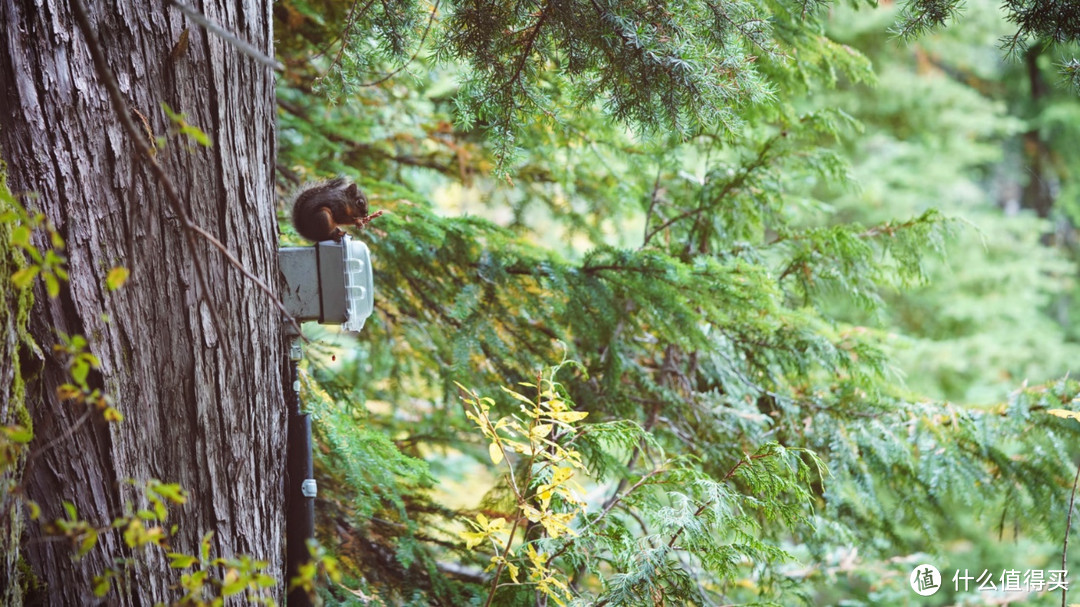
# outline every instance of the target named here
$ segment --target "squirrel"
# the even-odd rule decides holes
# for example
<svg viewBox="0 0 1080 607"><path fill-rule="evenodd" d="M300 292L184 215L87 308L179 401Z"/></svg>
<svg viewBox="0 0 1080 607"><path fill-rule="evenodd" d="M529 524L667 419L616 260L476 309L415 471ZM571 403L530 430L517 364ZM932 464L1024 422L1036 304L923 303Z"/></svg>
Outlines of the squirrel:
<svg viewBox="0 0 1080 607"><path fill-rule="evenodd" d="M340 242L345 233L340 226L365 224L369 208L367 198L354 184L341 177L330 180L318 182L305 186L297 196L293 205L293 223L298 233L305 238L317 242L328 240Z"/></svg>

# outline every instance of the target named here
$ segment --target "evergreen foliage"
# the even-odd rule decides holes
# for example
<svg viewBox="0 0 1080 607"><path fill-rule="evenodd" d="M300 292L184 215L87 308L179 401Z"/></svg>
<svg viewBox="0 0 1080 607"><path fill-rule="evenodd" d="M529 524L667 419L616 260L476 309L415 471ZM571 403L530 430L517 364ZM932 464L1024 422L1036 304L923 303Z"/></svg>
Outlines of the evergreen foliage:
<svg viewBox="0 0 1080 607"><path fill-rule="evenodd" d="M1062 46L1071 53L1075 52L1075 45L1080 39L1080 5L1072 0L1006 0L1000 5L1006 20L1015 27L1014 33L1000 36L999 45L1010 57L1020 58L1034 49L1044 48L1053 45ZM910 0L905 3L894 31L901 38L912 40L959 20L966 7L962 0ZM1080 94L1077 57L1062 59L1058 67L1060 73L1076 94Z"/></svg>
<svg viewBox="0 0 1080 607"><path fill-rule="evenodd" d="M900 12L845 12L831 22L811 3L463 2L358 4L282 2L277 8L281 59L289 68L279 91L282 182L343 173L357 178L382 216L363 233L376 258L377 312L359 339L312 330L328 348L312 350L304 396L319 424L320 536L340 557L348 579L325 594L343 603L360 596L391 604L606 605L881 602L910 599L906 575L921 552L952 561L948 542L981 537L969 566L1021 567L993 537L1006 530L1045 566L1062 534L1079 425L1045 411L1070 406L1080 389L1071 379L1020 388L1023 377L1042 382L1068 372L1077 352L1050 305L1068 295L1074 260L1037 242L1045 220L1005 218L987 192L1004 145L1028 126L1010 115L998 79L1010 68L957 66L939 48L976 48L959 25L905 53L880 33L897 20L921 33L953 14L956 3L911 2ZM534 436L528 410L556 401L589 416ZM554 460L579 455L575 490L560 493ZM330 107L311 93L316 82L344 101ZM936 60L943 75L932 81L921 71ZM535 400L521 382L545 387ZM987 293L1003 298L987 309Z"/></svg>

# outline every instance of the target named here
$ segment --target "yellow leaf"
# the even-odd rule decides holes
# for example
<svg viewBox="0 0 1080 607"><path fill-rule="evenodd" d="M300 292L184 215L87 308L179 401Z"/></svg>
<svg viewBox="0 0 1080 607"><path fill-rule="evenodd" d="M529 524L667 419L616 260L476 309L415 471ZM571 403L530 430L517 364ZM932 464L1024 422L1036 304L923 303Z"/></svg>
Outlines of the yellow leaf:
<svg viewBox="0 0 1080 607"><path fill-rule="evenodd" d="M146 532L141 543L160 543L165 537L164 529L159 526L155 526L146 530Z"/></svg>
<svg viewBox="0 0 1080 607"><path fill-rule="evenodd" d="M501 464L504 456L502 448L497 442L493 442L489 444L489 455L495 465Z"/></svg>
<svg viewBox="0 0 1080 607"><path fill-rule="evenodd" d="M109 291L114 291L120 288L126 281L130 273L128 269L123 267L117 266L110 270L106 278L106 284Z"/></svg>
<svg viewBox="0 0 1080 607"><path fill-rule="evenodd" d="M537 522L541 520L542 515L540 511L533 507L525 503L522 507L522 512L526 517L526 518L532 522Z"/></svg>
<svg viewBox="0 0 1080 607"><path fill-rule="evenodd" d="M112 407L108 407L104 410L103 415L104 419L109 422L120 422L124 419L123 415L119 411Z"/></svg>
<svg viewBox="0 0 1080 607"><path fill-rule="evenodd" d="M243 592L246 587L246 580L240 577L236 570L231 568L227 570L224 580L224 584L221 591L223 597L235 595Z"/></svg>
<svg viewBox="0 0 1080 607"><path fill-rule="evenodd" d="M589 412L579 411L554 411L549 414L551 418L564 423L571 423L579 421L587 417Z"/></svg>
<svg viewBox="0 0 1080 607"><path fill-rule="evenodd" d="M510 395L517 400L530 405L534 404L532 400L525 396L519 393L502 386L499 387L506 393Z"/></svg>
<svg viewBox="0 0 1080 607"><path fill-rule="evenodd" d="M1046 412L1052 415L1063 418L1071 418L1080 421L1080 412L1069 411L1062 409L1051 409Z"/></svg>
<svg viewBox="0 0 1080 607"><path fill-rule="evenodd" d="M459 532L459 537L466 541L466 545L468 549L472 549L484 541L488 536L488 534L480 532Z"/></svg>
<svg viewBox="0 0 1080 607"><path fill-rule="evenodd" d="M538 553L535 549L534 545L530 543L526 547L527 555L534 568L544 571L547 557L547 553Z"/></svg>
<svg viewBox="0 0 1080 607"><path fill-rule="evenodd" d="M551 538L557 538L565 533L575 536L578 535L574 530L568 527L568 523L572 521L575 516L574 512L560 513L546 512L544 516L539 521Z"/></svg>
<svg viewBox="0 0 1080 607"><path fill-rule="evenodd" d="M554 470L552 477L551 485L556 486L561 484L570 479L573 475L573 468L559 467Z"/></svg>
<svg viewBox="0 0 1080 607"><path fill-rule="evenodd" d="M518 581L518 572L519 568L515 565L513 563L507 562L507 568L512 579L516 584Z"/></svg>
<svg viewBox="0 0 1080 607"><path fill-rule="evenodd" d="M548 436L551 432L553 428L553 424L538 424L531 429L530 434L532 438L543 438Z"/></svg>
<svg viewBox="0 0 1080 607"><path fill-rule="evenodd" d="M547 508L549 507L550 501L553 494L552 489L548 486L544 486L548 488L543 488L537 492L537 496L541 501L542 507Z"/></svg>
<svg viewBox="0 0 1080 607"><path fill-rule="evenodd" d="M58 386L56 390L58 399L62 401L76 399L81 395L81 391L76 386L69 384L63 384Z"/></svg>

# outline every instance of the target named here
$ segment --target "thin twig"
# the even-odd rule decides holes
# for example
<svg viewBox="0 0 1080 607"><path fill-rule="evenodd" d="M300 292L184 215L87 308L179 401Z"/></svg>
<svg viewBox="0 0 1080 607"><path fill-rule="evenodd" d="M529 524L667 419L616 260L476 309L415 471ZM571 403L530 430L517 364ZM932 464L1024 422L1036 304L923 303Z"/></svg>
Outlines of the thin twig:
<svg viewBox="0 0 1080 607"><path fill-rule="evenodd" d="M273 292L269 286L245 268L237 258L214 236L192 222L187 228L202 236L209 242L221 251L228 261L246 277L252 281L261 290L268 295L271 301L280 312L288 319L299 334L300 327L283 303ZM384 212L380 211L369 217L368 222Z"/></svg>
<svg viewBox="0 0 1080 607"><path fill-rule="evenodd" d="M86 404L86 411L70 426L60 435L50 440L30 453L27 457L27 467L24 471L24 479L27 475L27 472L35 459L39 457L60 442L70 437L83 425L88 421L94 410L90 404Z"/></svg>
<svg viewBox="0 0 1080 607"><path fill-rule="evenodd" d="M273 58L267 55L249 43L241 39L194 9L177 0L169 0L171 4L191 19L238 50L260 63L280 72L284 72L284 66Z"/></svg>
<svg viewBox="0 0 1080 607"><path fill-rule="evenodd" d="M658 162L657 174L655 179L650 197L650 202L647 210L644 225L645 223L645 232L643 236L642 248L648 243L649 235L649 223L654 209L658 200L658 196L661 174L662 164Z"/></svg>
<svg viewBox="0 0 1080 607"><path fill-rule="evenodd" d="M36 459L45 453L59 443L69 438L89 420L94 410L88 403L85 412L70 426L59 436L53 438L43 445L35 449L27 455L24 468L21 473L21 479L29 478L34 466ZM16 500L9 500L5 499L3 508L0 512L0 519L6 520L12 507L16 504ZM16 491L22 491L21 487L12 490L13 495Z"/></svg>
<svg viewBox="0 0 1080 607"><path fill-rule="evenodd" d="M1062 566L1063 571L1067 569L1067 551L1069 535L1071 528L1071 523L1075 498L1077 491L1078 482L1080 482L1080 465L1078 465L1076 476L1075 475L1070 499L1066 526L1063 543ZM1062 607L1066 607L1067 603L1067 584L1062 585Z"/></svg>
<svg viewBox="0 0 1080 607"><path fill-rule="evenodd" d="M484 607L490 607L499 586L499 580L508 563L513 542L522 517L515 515L513 523L508 536L507 543L503 550L502 559L494 574L491 587ZM527 488L532 482L533 477L532 472L536 456L536 450L534 449L525 467L526 477L523 485ZM519 492L518 485L513 472L513 466L508 460L504 460L507 464L509 471L511 485L519 504L525 502L524 498ZM536 418L531 423L530 430L536 425ZM539 400L540 380L537 384L538 398Z"/></svg>
<svg viewBox="0 0 1080 607"><path fill-rule="evenodd" d="M460 173L432 159L433 155L425 157L418 157L407 155L401 155L390 152L368 142L361 142L336 132L330 131L321 134L332 142L341 143L348 147L349 154L353 152L372 155L405 165L431 169L452 177ZM323 126L311 118L303 108L278 98L276 102L278 107L304 121L324 131Z"/></svg>

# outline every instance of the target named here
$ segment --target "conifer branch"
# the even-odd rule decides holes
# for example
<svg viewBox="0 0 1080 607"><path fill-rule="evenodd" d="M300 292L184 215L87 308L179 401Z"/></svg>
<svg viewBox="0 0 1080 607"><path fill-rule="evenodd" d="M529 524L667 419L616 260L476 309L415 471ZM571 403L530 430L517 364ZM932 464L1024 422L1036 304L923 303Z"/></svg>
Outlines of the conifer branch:
<svg viewBox="0 0 1080 607"><path fill-rule="evenodd" d="M781 135L770 137L762 147L753 161L743 167L738 176L726 182L720 192L716 194L708 204L703 203L696 207L683 212L669 219L647 233L640 248L646 248L653 236L674 224L682 220L697 216L708 211L713 210L722 203L726 201L727 196L737 189L742 187L753 173L767 164L769 151Z"/></svg>
<svg viewBox="0 0 1080 607"><path fill-rule="evenodd" d="M352 29L363 15L364 15L374 2L374 0L368 0L364 7L357 12L357 8L360 4L360 0L353 0L343 28L339 37L341 45L327 69L319 79L325 78L335 66L340 64L341 59L348 45L351 35ZM331 41L315 57L324 55L335 42Z"/></svg>
<svg viewBox="0 0 1080 607"><path fill-rule="evenodd" d="M513 87L520 86L520 79L529 56L533 50L542 28L552 9L552 2L547 2L543 6L535 24L531 28L521 52L514 71L510 78L499 88L505 90L512 90Z"/></svg>
<svg viewBox="0 0 1080 607"><path fill-rule="evenodd" d="M737 462L721 480L726 481L730 479L740 467L753 461L776 455L776 452L770 452L747 456ZM685 527L680 527L672 536L667 544L668 548L674 548L675 543L684 531ZM706 509L714 503L710 500L703 503L693 514L695 518L704 513Z"/></svg>
<svg viewBox="0 0 1080 607"><path fill-rule="evenodd" d="M402 71L412 63L413 63L422 51L435 19L441 0L435 0L433 7L428 20L427 24L415 51L411 57L400 66L378 79L370 82L361 83L355 86L362 87L373 87L385 82Z"/></svg>

